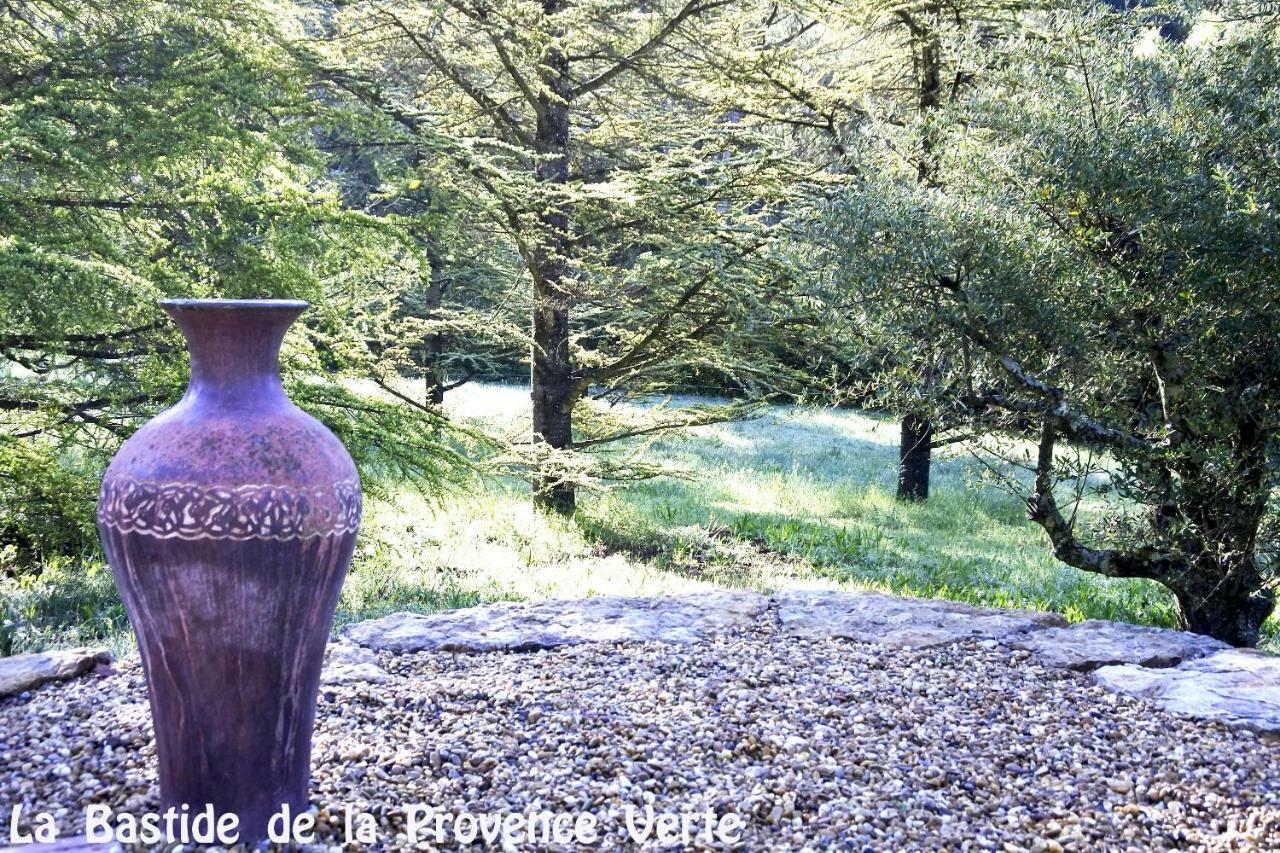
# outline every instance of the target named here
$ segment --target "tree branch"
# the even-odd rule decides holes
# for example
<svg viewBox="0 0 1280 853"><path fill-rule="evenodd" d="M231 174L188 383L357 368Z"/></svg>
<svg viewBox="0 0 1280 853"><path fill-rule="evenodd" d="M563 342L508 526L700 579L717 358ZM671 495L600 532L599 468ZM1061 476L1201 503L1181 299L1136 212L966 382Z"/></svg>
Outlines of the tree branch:
<svg viewBox="0 0 1280 853"><path fill-rule="evenodd" d="M1064 391L1027 372L1020 363L1007 354L986 334L968 325L960 325L959 331L995 359L1001 369L1023 387L1049 400L1046 405L1015 400L998 393L981 395L974 400L1025 414L1041 414L1053 418L1055 428L1076 439L1114 446L1141 449L1152 449L1155 445L1152 441L1102 425L1085 414L1073 411L1066 402Z"/></svg>
<svg viewBox="0 0 1280 853"><path fill-rule="evenodd" d="M1053 476L1056 435L1053 418L1047 417L1043 423L1038 450L1034 496L1027 499L1027 514L1029 519L1043 528L1048 535L1056 558L1070 566L1114 578L1144 578L1167 583L1186 568L1185 561L1161 549L1142 547L1130 552L1090 548L1080 543L1075 536L1073 526L1061 513L1053 493Z"/></svg>
<svg viewBox="0 0 1280 853"><path fill-rule="evenodd" d="M30 336L12 335L0 336L0 347L22 349L42 349L53 345L67 343L83 343L87 344L104 343L121 340L161 328L161 323L151 323L145 325L116 331L93 334L68 334L55 338L38 338Z"/></svg>
<svg viewBox="0 0 1280 853"><path fill-rule="evenodd" d="M728 5L733 0L688 0L685 5L652 36L643 44L609 68L570 90L566 99L571 101L583 95L588 94L606 85L619 75L633 67L637 62L663 45L673 32L683 23L690 18L708 11Z"/></svg>
<svg viewBox="0 0 1280 853"><path fill-rule="evenodd" d="M575 398L583 393L590 384L609 380L644 362L648 348L663 334L680 311L692 301L724 268L712 267L687 287L671 306L665 310L643 336L624 353L611 363L592 370L574 382L573 391ZM766 244L762 241L742 251L725 266L738 262L762 248Z"/></svg>
<svg viewBox="0 0 1280 853"><path fill-rule="evenodd" d="M576 441L572 443L571 448L577 450L610 443L629 438L655 434L671 430L696 426L700 426L732 422L740 419L736 415L723 415L714 417L700 418L692 418L685 421L660 423L647 427L623 431L599 438Z"/></svg>
<svg viewBox="0 0 1280 853"><path fill-rule="evenodd" d="M145 402L160 402L167 398L161 395L149 395L141 394L117 400L112 398L99 398L72 404L51 404L40 401L9 398L0 398L0 410L38 411L49 408L59 409L65 413L63 417L45 426L15 434L11 437L20 439L34 437L54 427L76 420L81 420L104 428L117 435L123 435L125 431L102 418L89 414L90 412L103 409L112 404L122 406Z"/></svg>
<svg viewBox="0 0 1280 853"><path fill-rule="evenodd" d="M382 5L379 9L414 46L422 57L452 82L466 95L501 126L505 127L519 142L527 147L534 147L534 139L504 107L475 85L440 53L422 39L396 15Z"/></svg>
<svg viewBox="0 0 1280 853"><path fill-rule="evenodd" d="M536 94L525 78L520 73L501 39L497 34L490 32L489 37L494 47L500 62L524 98L534 110L537 115L541 116L543 108Z"/></svg>

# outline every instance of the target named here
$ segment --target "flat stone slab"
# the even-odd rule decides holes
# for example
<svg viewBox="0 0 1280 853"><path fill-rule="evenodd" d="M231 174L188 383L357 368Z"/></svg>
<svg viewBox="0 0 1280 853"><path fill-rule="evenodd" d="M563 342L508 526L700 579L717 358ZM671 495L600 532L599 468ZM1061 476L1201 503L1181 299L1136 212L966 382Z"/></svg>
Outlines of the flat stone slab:
<svg viewBox="0 0 1280 853"><path fill-rule="evenodd" d="M1153 668L1170 667L1229 648L1227 644L1206 636L1192 633L1102 620L1088 620L1065 627L1036 631L1010 643L1014 647L1031 651L1041 665L1080 671L1090 671L1109 665L1132 664Z"/></svg>
<svg viewBox="0 0 1280 853"><path fill-rule="evenodd" d="M98 665L111 663L112 654L107 649L76 648L72 649L23 654L0 658L0 697L20 693L49 681L64 680L85 674Z"/></svg>
<svg viewBox="0 0 1280 853"><path fill-rule="evenodd" d="M321 685L335 685L359 682L383 684L390 680L390 676L381 666L373 651L349 642L339 641L330 644L327 649L321 676Z"/></svg>
<svg viewBox="0 0 1280 853"><path fill-rule="evenodd" d="M1109 689L1146 699L1169 712L1192 717L1222 721L1225 725L1280 734L1280 657L1252 650L1231 648L1181 664L1175 668L1156 669L1131 664L1102 667L1095 672L1096 681Z"/></svg>
<svg viewBox="0 0 1280 853"><path fill-rule="evenodd" d="M350 626L342 633L352 641L370 648L405 652L431 650L470 652L533 650L588 643L614 643L656 641L678 643L696 642L717 635L750 629L769 606L768 598L751 591L708 591L699 593L648 598L606 596L573 600L553 600L537 603L500 603L427 615L400 613Z"/></svg>
<svg viewBox="0 0 1280 853"><path fill-rule="evenodd" d="M847 592L823 590L802 590L779 594L776 599L782 635L818 639L831 637L893 646L919 648L945 645L971 639L986 639L1004 641L1043 629L1067 626L1067 621L1058 614L1029 611L982 608L950 601L894 597L870 592Z"/></svg>

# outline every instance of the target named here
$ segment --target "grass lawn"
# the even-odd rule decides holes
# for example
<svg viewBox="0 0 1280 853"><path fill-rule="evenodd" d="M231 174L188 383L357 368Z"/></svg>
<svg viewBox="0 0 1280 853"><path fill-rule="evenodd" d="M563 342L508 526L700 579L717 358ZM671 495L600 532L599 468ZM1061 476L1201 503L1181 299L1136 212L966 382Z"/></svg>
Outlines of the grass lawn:
<svg viewBox="0 0 1280 853"><path fill-rule="evenodd" d="M651 450L684 473L583 495L576 523L542 517L531 510L526 485L499 479L434 500L408 489L393 490L388 499L369 499L356 559L338 613L341 624L406 608L424 612L500 599L530 600L602 594L651 594L729 585L767 591L795 586L882 590L999 606L1056 610L1071 619L1104 618L1167 626L1175 623L1171 596L1154 582L1106 579L1066 567L1051 558L1042 532L1024 519L1021 503L1004 493L971 486L978 465L962 453L935 461L932 497L923 505L902 505L893 500L897 425L858 412L778 407L754 421L702 427L661 439ZM132 641L106 570L83 562L51 567L41 581L7 593L12 651L105 637L122 652ZM520 431L527 422L528 392L519 387L473 384L451 393L447 404L453 416L492 430Z"/></svg>

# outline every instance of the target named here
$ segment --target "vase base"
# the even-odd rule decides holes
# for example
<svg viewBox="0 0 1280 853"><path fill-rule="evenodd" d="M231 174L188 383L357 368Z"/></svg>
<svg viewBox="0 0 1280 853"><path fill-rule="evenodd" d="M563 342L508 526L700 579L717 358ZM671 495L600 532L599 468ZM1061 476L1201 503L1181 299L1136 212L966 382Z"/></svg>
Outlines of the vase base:
<svg viewBox="0 0 1280 853"><path fill-rule="evenodd" d="M322 661L340 588L354 547L355 532L293 540L189 540L113 530L103 526L102 537L139 642L155 728L161 797L165 803L196 810L212 805L217 814L237 814L246 841L266 839L269 820L287 805L293 818L309 808L310 750Z"/></svg>

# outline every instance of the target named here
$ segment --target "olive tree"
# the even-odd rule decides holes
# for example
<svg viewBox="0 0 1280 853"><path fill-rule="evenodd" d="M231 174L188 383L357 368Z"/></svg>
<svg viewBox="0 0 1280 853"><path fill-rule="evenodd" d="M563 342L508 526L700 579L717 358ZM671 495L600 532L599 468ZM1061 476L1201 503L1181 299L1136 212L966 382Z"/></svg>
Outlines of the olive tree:
<svg viewBox="0 0 1280 853"><path fill-rule="evenodd" d="M1280 160L1280 58L1275 31L1250 20L1226 27L1199 26L1183 44L1151 39L1138 12L1060 12L1043 16L1020 37L971 57L984 69L983 83L956 105L938 187L921 186L912 174L883 173L865 181L830 210L829 234L842 256L836 282L868 333L929 358L946 371L929 398L934 410L978 435L1001 437L1027 475L1006 480L1026 498L1029 518L1043 529L1056 557L1070 566L1112 577L1157 580L1175 595L1186 627L1240 645L1253 645L1276 600L1273 569L1275 457L1280 419ZM904 336L926 310L939 319L939 333L928 340ZM1102 465L1080 465L1075 461L1092 452Z"/></svg>

